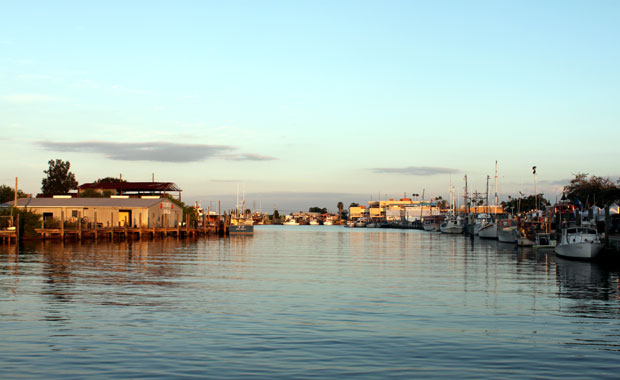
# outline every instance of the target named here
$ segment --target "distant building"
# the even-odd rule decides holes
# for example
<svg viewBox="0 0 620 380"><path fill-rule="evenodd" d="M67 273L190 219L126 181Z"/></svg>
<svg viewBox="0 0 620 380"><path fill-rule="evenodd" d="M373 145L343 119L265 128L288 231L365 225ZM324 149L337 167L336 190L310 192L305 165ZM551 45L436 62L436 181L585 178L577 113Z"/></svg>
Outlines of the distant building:
<svg viewBox="0 0 620 380"><path fill-rule="evenodd" d="M183 221L183 210L166 198L150 198L146 199L136 198L72 198L23 198L17 200L17 208L23 208L36 213L42 215L44 220L50 218L72 222L80 221L89 224L95 224L104 227L121 226L150 228L151 227L174 227ZM7 202L7 206L12 207L14 202Z"/></svg>
<svg viewBox="0 0 620 380"><path fill-rule="evenodd" d="M130 197L151 196L164 196L171 192L177 192L179 201L181 198L181 194L182 190L175 184L171 182L122 182L100 182L86 183L78 186L78 194L79 194L87 190L92 190L102 194L108 191L112 195L129 195Z"/></svg>

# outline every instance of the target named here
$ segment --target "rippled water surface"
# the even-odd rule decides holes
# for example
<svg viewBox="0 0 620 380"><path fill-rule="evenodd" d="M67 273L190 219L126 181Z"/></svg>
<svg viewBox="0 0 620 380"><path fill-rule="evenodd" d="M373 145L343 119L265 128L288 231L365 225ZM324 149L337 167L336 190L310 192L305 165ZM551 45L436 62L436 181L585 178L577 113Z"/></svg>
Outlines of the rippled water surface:
<svg viewBox="0 0 620 380"><path fill-rule="evenodd" d="M17 255L15 247L0 246L0 378L219 378L332 378L341 377L382 378L618 378L620 374L620 285L617 265L562 260L549 254L503 244L411 230L357 229L322 226L258 226L253 237L214 238L182 241L171 239L154 241L74 244L54 242L26 244Z"/></svg>

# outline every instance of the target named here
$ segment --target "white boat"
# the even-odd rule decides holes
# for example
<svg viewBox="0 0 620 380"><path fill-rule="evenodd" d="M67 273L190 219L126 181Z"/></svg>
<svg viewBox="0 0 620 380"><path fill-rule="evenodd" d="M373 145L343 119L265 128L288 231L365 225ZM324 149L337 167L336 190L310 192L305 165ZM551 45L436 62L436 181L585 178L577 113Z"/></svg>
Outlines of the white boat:
<svg viewBox="0 0 620 380"><path fill-rule="evenodd" d="M479 235L479 232L482 226L486 225L490 220L491 222L491 218L488 214L484 213L482 213L477 215L474 224L474 235Z"/></svg>
<svg viewBox="0 0 620 380"><path fill-rule="evenodd" d="M333 222L330 220L325 220L323 223L323 225L333 225Z"/></svg>
<svg viewBox="0 0 620 380"><path fill-rule="evenodd" d="M440 226L444 216L438 215L435 216L433 216L425 217L423 223L423 228L425 231L434 232L439 232L440 230Z"/></svg>
<svg viewBox="0 0 620 380"><path fill-rule="evenodd" d="M440 224L440 232L448 234L462 234L464 228L463 221L461 217L456 215L455 210L456 209L454 193L454 189L451 185L450 192L450 212L447 216L443 223Z"/></svg>
<svg viewBox="0 0 620 380"><path fill-rule="evenodd" d="M478 236L481 238L488 239L498 239L498 227L497 222L491 219L485 219L478 232Z"/></svg>
<svg viewBox="0 0 620 380"><path fill-rule="evenodd" d="M563 228L560 240L555 247L555 253L560 256L568 257L572 258L589 259L595 258L603 249L603 244L596 229L588 227L571 227L567 228Z"/></svg>
<svg viewBox="0 0 620 380"><path fill-rule="evenodd" d="M289 219L291 220L287 220L283 223L281 224L291 226L296 226L301 225L293 219Z"/></svg>
<svg viewBox="0 0 620 380"><path fill-rule="evenodd" d="M517 224L516 220L512 219L502 219L498 221L497 234L497 238L500 242L509 243L516 243L516 239L515 232L517 228Z"/></svg>
<svg viewBox="0 0 620 380"><path fill-rule="evenodd" d="M440 232L448 234L462 234L464 228L462 219L460 216L454 217L456 216L451 216L446 219L440 226Z"/></svg>
<svg viewBox="0 0 620 380"><path fill-rule="evenodd" d="M308 223L311 225L319 225L320 223L316 220L312 220Z"/></svg>
<svg viewBox="0 0 620 380"><path fill-rule="evenodd" d="M228 231L229 235L252 235L254 232L254 224L252 218L244 213L245 207L245 189L241 197L239 193L239 186L237 186L237 201L236 208L234 211L234 215L231 215L230 226L229 224Z"/></svg>
<svg viewBox="0 0 620 380"><path fill-rule="evenodd" d="M356 222L355 220L354 226L357 227L366 227L367 224L366 221L362 220L357 220Z"/></svg>
<svg viewBox="0 0 620 380"><path fill-rule="evenodd" d="M498 165L496 160L495 165L495 178L494 182L495 190L494 202L495 206L494 211L494 216L492 217L488 216L483 220L479 230L478 235L480 238L489 239L497 239L501 241L499 238L499 234L500 228L498 225L498 220L496 215L498 204ZM489 209L489 202L488 198L489 190L489 176L487 176L487 188L486 192L487 196L486 202L487 210Z"/></svg>
<svg viewBox="0 0 620 380"><path fill-rule="evenodd" d="M377 224L373 222L371 222L367 224L366 227L369 228L376 228L377 226Z"/></svg>
<svg viewBox="0 0 620 380"><path fill-rule="evenodd" d="M355 227L355 222L350 220L349 220L345 223L344 227L350 228Z"/></svg>

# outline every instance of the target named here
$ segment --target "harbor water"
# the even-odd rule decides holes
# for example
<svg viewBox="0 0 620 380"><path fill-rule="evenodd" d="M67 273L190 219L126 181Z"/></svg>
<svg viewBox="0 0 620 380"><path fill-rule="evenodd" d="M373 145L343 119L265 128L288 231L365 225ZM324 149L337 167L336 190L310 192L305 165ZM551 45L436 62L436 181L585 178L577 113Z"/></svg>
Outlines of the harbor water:
<svg viewBox="0 0 620 380"><path fill-rule="evenodd" d="M552 252L539 252L502 243L414 230L360 229L331 226L256 226L254 235L225 238L91 243L31 242L20 247L0 246L0 379L167 378L203 378L226 379L255 378L493 378L615 378L620 376L620 273L616 265L558 259Z"/></svg>

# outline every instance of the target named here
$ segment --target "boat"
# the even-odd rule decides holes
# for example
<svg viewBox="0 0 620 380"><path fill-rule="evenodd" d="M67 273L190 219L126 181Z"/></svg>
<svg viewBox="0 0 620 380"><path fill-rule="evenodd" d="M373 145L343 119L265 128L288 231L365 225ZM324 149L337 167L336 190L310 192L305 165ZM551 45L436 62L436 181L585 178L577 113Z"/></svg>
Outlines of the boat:
<svg viewBox="0 0 620 380"><path fill-rule="evenodd" d="M555 247L555 253L560 256L572 258L585 259L593 259L603 250L603 244L600 239L598 232L595 228L587 227L569 227L567 228L562 228L560 240Z"/></svg>
<svg viewBox="0 0 620 380"><path fill-rule="evenodd" d="M440 226L440 232L447 234L462 234L464 226L461 216L450 215Z"/></svg>
<svg viewBox="0 0 620 380"><path fill-rule="evenodd" d="M308 223L311 225L319 225L320 223L316 220L312 220Z"/></svg>
<svg viewBox="0 0 620 380"><path fill-rule="evenodd" d="M551 234L549 233L538 233L537 235L536 233L535 243L533 247L535 250L554 249L556 245L556 241L552 239Z"/></svg>
<svg viewBox="0 0 620 380"><path fill-rule="evenodd" d="M252 235L254 232L254 226L252 220L246 219L231 219L231 223L228 229L229 235Z"/></svg>
<svg viewBox="0 0 620 380"><path fill-rule="evenodd" d="M509 243L516 243L516 238L515 233L517 226L517 221L513 219L502 219L498 221L497 234L497 238L500 242Z"/></svg>
<svg viewBox="0 0 620 380"><path fill-rule="evenodd" d="M282 223L284 225L292 226L296 226L301 225L293 219L289 219Z"/></svg>
<svg viewBox="0 0 620 380"><path fill-rule="evenodd" d="M529 238L527 233L522 229L519 228L514 231L515 237L515 242L517 246L522 247L532 247L535 245L535 241L534 241Z"/></svg>
<svg viewBox="0 0 620 380"><path fill-rule="evenodd" d="M323 224L324 225L333 225L333 222L330 220L328 219L324 221Z"/></svg>
<svg viewBox="0 0 620 380"><path fill-rule="evenodd" d="M491 219L490 215L486 213L481 213L476 216L476 218L474 224L474 235L479 235L479 232L482 226L486 225Z"/></svg>
<svg viewBox="0 0 620 380"><path fill-rule="evenodd" d="M461 217L456 215L455 208L454 189L452 186L450 189L450 211L448 215L440 226L440 232L448 234L462 234L464 228L463 221Z"/></svg>
<svg viewBox="0 0 620 380"><path fill-rule="evenodd" d="M229 225L228 230L229 235L252 235L254 232L254 223L251 217L246 216L245 209L245 190L241 198L239 196L239 185L237 188L237 203L234 215L231 215L231 220Z"/></svg>
<svg viewBox="0 0 620 380"><path fill-rule="evenodd" d="M484 224L481 225L478 232L478 237L485 239L498 239L498 226L496 221L492 219L488 218L489 219L484 219Z"/></svg>
<svg viewBox="0 0 620 380"><path fill-rule="evenodd" d="M354 226L357 227L366 227L367 224L365 220L361 219L360 219L356 221L355 220Z"/></svg>
<svg viewBox="0 0 620 380"><path fill-rule="evenodd" d="M495 165L495 174L494 185L495 189L494 202L495 206L494 209L493 216L488 215L481 221L481 225L479 229L478 236L484 239L499 239L499 233L497 213L498 201L498 165L496 160ZM489 209L489 201L488 197L489 193L489 180L490 178L487 174L486 197L486 202L487 212Z"/></svg>
<svg viewBox="0 0 620 380"><path fill-rule="evenodd" d="M430 215L432 216L424 217L423 224L423 228L425 231L432 232L439 232L440 230L440 226L443 220L443 216L441 215Z"/></svg>

